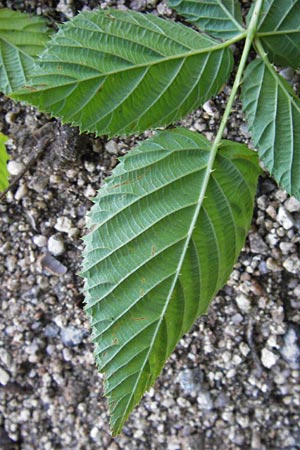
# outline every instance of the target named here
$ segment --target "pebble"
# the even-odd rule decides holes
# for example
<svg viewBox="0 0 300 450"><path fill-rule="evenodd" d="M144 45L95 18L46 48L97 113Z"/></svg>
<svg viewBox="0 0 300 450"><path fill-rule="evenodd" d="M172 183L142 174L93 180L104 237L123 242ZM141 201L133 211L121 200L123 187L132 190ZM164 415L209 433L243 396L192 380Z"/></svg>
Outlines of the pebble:
<svg viewBox="0 0 300 450"><path fill-rule="evenodd" d="M117 143L113 140L109 140L105 145L105 150L110 154L114 155L118 154L118 147Z"/></svg>
<svg viewBox="0 0 300 450"><path fill-rule="evenodd" d="M73 326L67 326L69 327L64 327L61 331L60 335L62 341L65 346L72 347L76 346L82 343L83 339L84 338L86 334L85 330L82 330L77 328Z"/></svg>
<svg viewBox="0 0 300 450"><path fill-rule="evenodd" d="M45 326L44 332L45 336L50 338L55 337L59 334L60 329L55 323L51 323Z"/></svg>
<svg viewBox="0 0 300 450"><path fill-rule="evenodd" d="M10 378L10 377L9 373L2 368L0 366L0 384L4 386L9 382Z"/></svg>
<svg viewBox="0 0 300 450"><path fill-rule="evenodd" d="M279 358L279 355L278 355L272 351L266 348L263 348L261 354L261 361L264 367L268 368L269 369L273 367L275 365Z"/></svg>
<svg viewBox="0 0 300 450"><path fill-rule="evenodd" d="M63 239L61 235L62 234L57 233L49 237L48 244L48 249L51 254L55 256L58 256L63 254L65 250L65 247Z"/></svg>
<svg viewBox="0 0 300 450"><path fill-rule="evenodd" d="M291 255L291 256L284 260L283 265L283 266L287 271L291 273L296 274L300 273L300 261L299 257L295 254Z"/></svg>
<svg viewBox="0 0 300 450"><path fill-rule="evenodd" d="M203 382L203 374L201 370L197 368L193 369L186 369L180 372L178 379L182 390L188 395L189 395L196 392L200 390Z"/></svg>
<svg viewBox="0 0 300 450"><path fill-rule="evenodd" d="M282 270L282 268L278 262L272 258L268 258L266 262L266 268L273 272L278 272Z"/></svg>
<svg viewBox="0 0 300 450"><path fill-rule="evenodd" d="M44 247L47 245L47 238L45 236L39 235L35 235L32 239L34 244L39 248Z"/></svg>
<svg viewBox="0 0 300 450"><path fill-rule="evenodd" d="M280 206L278 210L277 216L276 218L278 223L282 225L285 230L287 230L291 229L294 225L294 221L290 213L282 206Z"/></svg>
<svg viewBox="0 0 300 450"><path fill-rule="evenodd" d="M283 344L279 351L284 359L290 364L293 369L297 369L299 367L300 359L300 337L298 332L297 334L297 329L293 326L289 326L287 331L283 338Z"/></svg>
<svg viewBox="0 0 300 450"><path fill-rule="evenodd" d="M21 183L17 190L14 196L17 201L21 200L23 198L27 195L28 191L28 189L26 185Z"/></svg>
<svg viewBox="0 0 300 450"><path fill-rule="evenodd" d="M72 226L72 222L68 217L64 216L60 216L62 217L58 217L55 225L54 226L55 229L60 232L69 233L69 232L73 225Z"/></svg>
<svg viewBox="0 0 300 450"><path fill-rule="evenodd" d="M7 164L7 169L10 175L16 176L20 174L25 167L25 166L22 162L18 162L13 160L9 160Z"/></svg>
<svg viewBox="0 0 300 450"><path fill-rule="evenodd" d="M210 393L204 390L202 390L198 393L197 398L197 402L200 408L200 409L209 410L209 411L213 409L214 406Z"/></svg>
<svg viewBox="0 0 300 450"><path fill-rule="evenodd" d="M245 295L244 294L240 294L236 296L236 302L239 308L242 312L249 312L251 308L251 302L249 298Z"/></svg>
<svg viewBox="0 0 300 450"><path fill-rule="evenodd" d="M249 236L249 241L251 252L261 254L268 254L269 250L268 247L262 238L258 233L250 233Z"/></svg>
<svg viewBox="0 0 300 450"><path fill-rule="evenodd" d="M92 198L96 196L96 190L90 185L88 185L84 192L84 196L88 198Z"/></svg>
<svg viewBox="0 0 300 450"><path fill-rule="evenodd" d="M61 263L49 253L45 253L42 257L40 261L42 266L42 268L46 270L52 274L57 276L65 274L67 271L67 267L65 266Z"/></svg>
<svg viewBox="0 0 300 450"><path fill-rule="evenodd" d="M298 200L294 197L290 197L285 201L284 206L287 211L291 213L296 212L300 212L300 201Z"/></svg>

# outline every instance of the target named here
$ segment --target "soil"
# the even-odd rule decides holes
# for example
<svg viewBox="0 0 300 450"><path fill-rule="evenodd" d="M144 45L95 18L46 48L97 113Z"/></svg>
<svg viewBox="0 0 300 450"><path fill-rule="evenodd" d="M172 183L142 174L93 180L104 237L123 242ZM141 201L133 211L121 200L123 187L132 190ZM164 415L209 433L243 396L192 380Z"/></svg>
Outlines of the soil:
<svg viewBox="0 0 300 450"><path fill-rule="evenodd" d="M110 435L107 403L103 395L103 378L95 367L88 320L83 310L82 280L79 276L86 213L92 204L91 199L117 163L117 159L147 135L123 139L95 138L91 135L80 136L77 130L22 104L17 104L2 96L0 100L0 130L9 136L10 170L14 175L29 164L27 172L0 203L0 271L1 275L0 298L0 448L8 450L105 449L231 450L236 449L268 450L300 448L300 311L300 203L289 197L266 175L260 178L251 230L244 247L227 284L212 303L208 313L197 321L189 334L182 339L167 363L155 386L144 397L127 422L121 435L115 438ZM108 6L154 12L165 17L171 17L172 13L163 2L137 0L127 1L46 1L40 0L10 1L0 1L0 6L45 15L56 22L62 22L83 9ZM211 140L214 136L231 86L227 86L221 94L181 122L190 129L200 130ZM238 101L226 130L227 138L251 144Z"/></svg>

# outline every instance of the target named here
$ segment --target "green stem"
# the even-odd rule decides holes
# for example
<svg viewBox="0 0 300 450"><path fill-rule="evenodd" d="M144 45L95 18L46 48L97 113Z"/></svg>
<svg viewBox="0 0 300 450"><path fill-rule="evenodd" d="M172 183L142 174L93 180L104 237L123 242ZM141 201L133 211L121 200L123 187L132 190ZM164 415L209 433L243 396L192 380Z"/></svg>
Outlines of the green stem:
<svg viewBox="0 0 300 450"><path fill-rule="evenodd" d="M213 165L227 122L230 115L235 98L242 79L244 69L246 65L249 52L256 34L258 20L261 9L264 0L257 0L253 12L247 31L245 43L241 58L236 75L232 88L221 122L220 126L211 150L212 154L211 159L211 170Z"/></svg>

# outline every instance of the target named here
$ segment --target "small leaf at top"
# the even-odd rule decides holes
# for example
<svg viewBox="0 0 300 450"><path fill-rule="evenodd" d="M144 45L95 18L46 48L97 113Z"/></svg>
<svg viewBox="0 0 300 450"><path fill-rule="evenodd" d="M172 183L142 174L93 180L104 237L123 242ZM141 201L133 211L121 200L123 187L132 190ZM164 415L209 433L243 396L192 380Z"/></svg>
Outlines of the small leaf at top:
<svg viewBox="0 0 300 450"><path fill-rule="evenodd" d="M299 0L264 0L263 7L261 11L261 17L259 22L257 36L260 40L271 62L284 66L290 66L296 68L300 67L300 4Z"/></svg>
<svg viewBox="0 0 300 450"><path fill-rule="evenodd" d="M5 94L9 94L19 88L25 85L32 73L36 57L44 50L46 42L48 41L50 32L44 19L40 17L33 17L28 14L4 8L0 10L0 91Z"/></svg>
<svg viewBox="0 0 300 450"><path fill-rule="evenodd" d="M242 23L242 18L240 2L237 0L205 0L201 1L197 0L168 0L170 7L176 10L176 11L190 22L196 25L200 30L208 33L215 37L223 39L229 39L239 34L244 31Z"/></svg>
<svg viewBox="0 0 300 450"><path fill-rule="evenodd" d="M4 191L8 186L9 185L8 180L8 176L9 176L7 168L7 162L9 158L6 150L5 143L8 139L4 134L0 132L0 191Z"/></svg>
<svg viewBox="0 0 300 450"><path fill-rule="evenodd" d="M113 434L119 433L128 415L160 373L166 360L183 334L188 331L196 318L207 310L210 301L226 281L238 256L245 239L252 216L254 198L259 170L257 156L244 145L223 140L212 170L209 165L211 154L211 143L197 133L182 129L161 132L143 143L124 157L98 195L89 217L89 226L93 229L85 238L83 274L85 278L86 309L91 319L96 360L100 370L106 374L105 392L109 399Z"/></svg>
<svg viewBox="0 0 300 450"><path fill-rule="evenodd" d="M62 26L42 56L35 75L30 86L15 97L29 102L74 125L79 125L81 130L110 135L135 133L159 126L167 125L187 114L218 92L229 76L232 65L232 55L230 50L223 45L187 27L152 15L120 10L99 10L81 13L69 22Z"/></svg>
<svg viewBox="0 0 300 450"><path fill-rule="evenodd" d="M246 71L242 91L242 102L254 143L258 148L259 155L266 168L282 188L299 199L300 195L300 100L294 93L291 87L274 69L270 64L266 64L261 58L250 63Z"/></svg>

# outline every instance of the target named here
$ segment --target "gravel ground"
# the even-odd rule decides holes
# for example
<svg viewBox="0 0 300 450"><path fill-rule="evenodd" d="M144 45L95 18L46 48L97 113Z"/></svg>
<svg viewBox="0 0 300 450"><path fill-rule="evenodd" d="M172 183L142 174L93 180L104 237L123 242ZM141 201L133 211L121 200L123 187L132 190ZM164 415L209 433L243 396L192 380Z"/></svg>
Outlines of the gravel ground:
<svg viewBox="0 0 300 450"><path fill-rule="evenodd" d="M80 265L86 213L99 186L117 162L117 158L134 145L137 139L115 140L95 139L91 136L81 137L76 131L29 108L15 104L2 97L0 101L0 129L9 136L10 174L17 175L38 151L37 161L1 203L0 266L1 279L0 344L0 449L40 450L149 449L190 450L241 449L264 450L300 448L300 385L299 380L300 358L300 203L279 190L271 179L264 177L260 179L251 231L229 281L212 303L208 315L199 319L189 334L183 338L166 365L154 388L146 395L129 419L121 435L115 439L110 436L107 405L103 396L102 377L95 368L88 320L83 311L82 281L77 275ZM156 8L159 14L167 16L171 13L163 2L133 0L128 2L70 1L8 1L0 1L0 7L6 6L47 15L57 21L70 17L78 10L104 4L141 10ZM209 138L213 138L230 87L226 87L225 92L183 121L189 128L201 131ZM248 141L247 129L238 104L227 128L227 137L237 141Z"/></svg>

